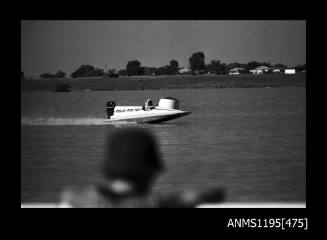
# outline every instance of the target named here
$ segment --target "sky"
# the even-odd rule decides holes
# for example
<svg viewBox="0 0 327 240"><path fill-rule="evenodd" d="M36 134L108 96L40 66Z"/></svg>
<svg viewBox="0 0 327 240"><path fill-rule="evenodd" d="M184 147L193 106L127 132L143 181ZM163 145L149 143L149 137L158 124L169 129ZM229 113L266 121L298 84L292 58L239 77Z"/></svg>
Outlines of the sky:
<svg viewBox="0 0 327 240"><path fill-rule="evenodd" d="M200 21L182 20L166 21L134 20L116 21L112 20L104 21L84 21L70 20L52 21L30 20L21 22L21 70L28 76L36 77L43 73L55 73L59 70L64 71L69 75L83 64L89 64L102 69L125 69L128 61L139 60L143 66L153 67L167 66L172 59L176 59L181 67L188 67L188 60L194 52L202 51L205 55L205 62L209 64L211 60L220 60L226 63L236 62L245 63L253 60L258 61L265 61L272 64L281 63L290 66L306 63L306 22L290 20L286 21L261 21L257 20L253 21Z"/></svg>

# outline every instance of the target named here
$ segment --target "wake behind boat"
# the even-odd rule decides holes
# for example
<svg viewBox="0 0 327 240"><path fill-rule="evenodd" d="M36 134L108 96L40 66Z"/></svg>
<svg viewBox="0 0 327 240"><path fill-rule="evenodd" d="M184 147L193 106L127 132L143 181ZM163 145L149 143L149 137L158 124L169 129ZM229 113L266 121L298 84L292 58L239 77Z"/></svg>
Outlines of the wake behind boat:
<svg viewBox="0 0 327 240"><path fill-rule="evenodd" d="M143 106L116 106L116 104L113 100L107 103L107 111L108 119L104 120L106 122L124 121L128 121L140 123L157 123L167 121L181 117L189 114L192 112L179 110L179 102L176 98L167 97L165 98L161 98L157 106L154 106L151 99L148 99Z"/></svg>

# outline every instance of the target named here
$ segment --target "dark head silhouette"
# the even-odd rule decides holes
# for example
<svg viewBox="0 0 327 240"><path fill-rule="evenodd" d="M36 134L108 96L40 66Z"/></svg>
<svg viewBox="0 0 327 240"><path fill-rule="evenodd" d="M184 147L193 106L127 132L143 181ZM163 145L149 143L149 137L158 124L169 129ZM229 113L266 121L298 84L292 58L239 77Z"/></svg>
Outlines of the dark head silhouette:
<svg viewBox="0 0 327 240"><path fill-rule="evenodd" d="M112 208L131 207L167 207L171 208L180 207L194 207L202 203L212 202L216 203L224 200L224 191L220 188L216 188L204 191L184 190L171 193L155 193L151 191L152 184L157 174L163 170L163 164L158 149L156 140L150 132L142 128L130 127L116 129L107 136L105 147L105 156L103 164L101 166L101 170L105 177L105 181L95 186L90 187L83 191L66 191L63 197L63 201L68 203L75 207L108 207Z"/></svg>
<svg viewBox="0 0 327 240"><path fill-rule="evenodd" d="M118 129L108 135L106 142L106 152L102 170L106 179L109 180L122 179L131 182L140 187L149 184L154 177L163 169L163 165L161 161L156 140L152 134L144 129L132 127L126 127L128 128Z"/></svg>

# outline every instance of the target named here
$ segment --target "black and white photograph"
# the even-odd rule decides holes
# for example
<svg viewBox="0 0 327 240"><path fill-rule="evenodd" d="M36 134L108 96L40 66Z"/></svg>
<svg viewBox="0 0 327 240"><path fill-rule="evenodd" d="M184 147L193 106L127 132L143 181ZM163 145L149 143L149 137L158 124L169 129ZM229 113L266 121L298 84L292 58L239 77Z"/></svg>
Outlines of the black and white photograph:
<svg viewBox="0 0 327 240"><path fill-rule="evenodd" d="M20 20L21 60L21 131L21 208L306 208L307 193L306 156L306 20Z"/></svg>

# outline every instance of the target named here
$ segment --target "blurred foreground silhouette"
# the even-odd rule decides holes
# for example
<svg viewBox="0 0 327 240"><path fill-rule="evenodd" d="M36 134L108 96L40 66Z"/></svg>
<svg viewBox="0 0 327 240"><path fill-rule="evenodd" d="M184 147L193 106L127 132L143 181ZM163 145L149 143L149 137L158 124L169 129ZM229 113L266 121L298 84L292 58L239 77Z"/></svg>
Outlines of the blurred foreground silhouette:
<svg viewBox="0 0 327 240"><path fill-rule="evenodd" d="M83 208L190 208L205 203L221 203L224 199L224 192L221 188L208 191L182 190L175 193L165 194L155 193L151 192L154 181L158 174L164 170L164 165L161 159L156 140L152 134L144 129L133 127L126 127L128 128L118 129L107 136L106 145L106 153L102 168L106 181L95 186L90 186L80 190L71 188L66 190L62 195L62 203L68 204L72 207Z"/></svg>

